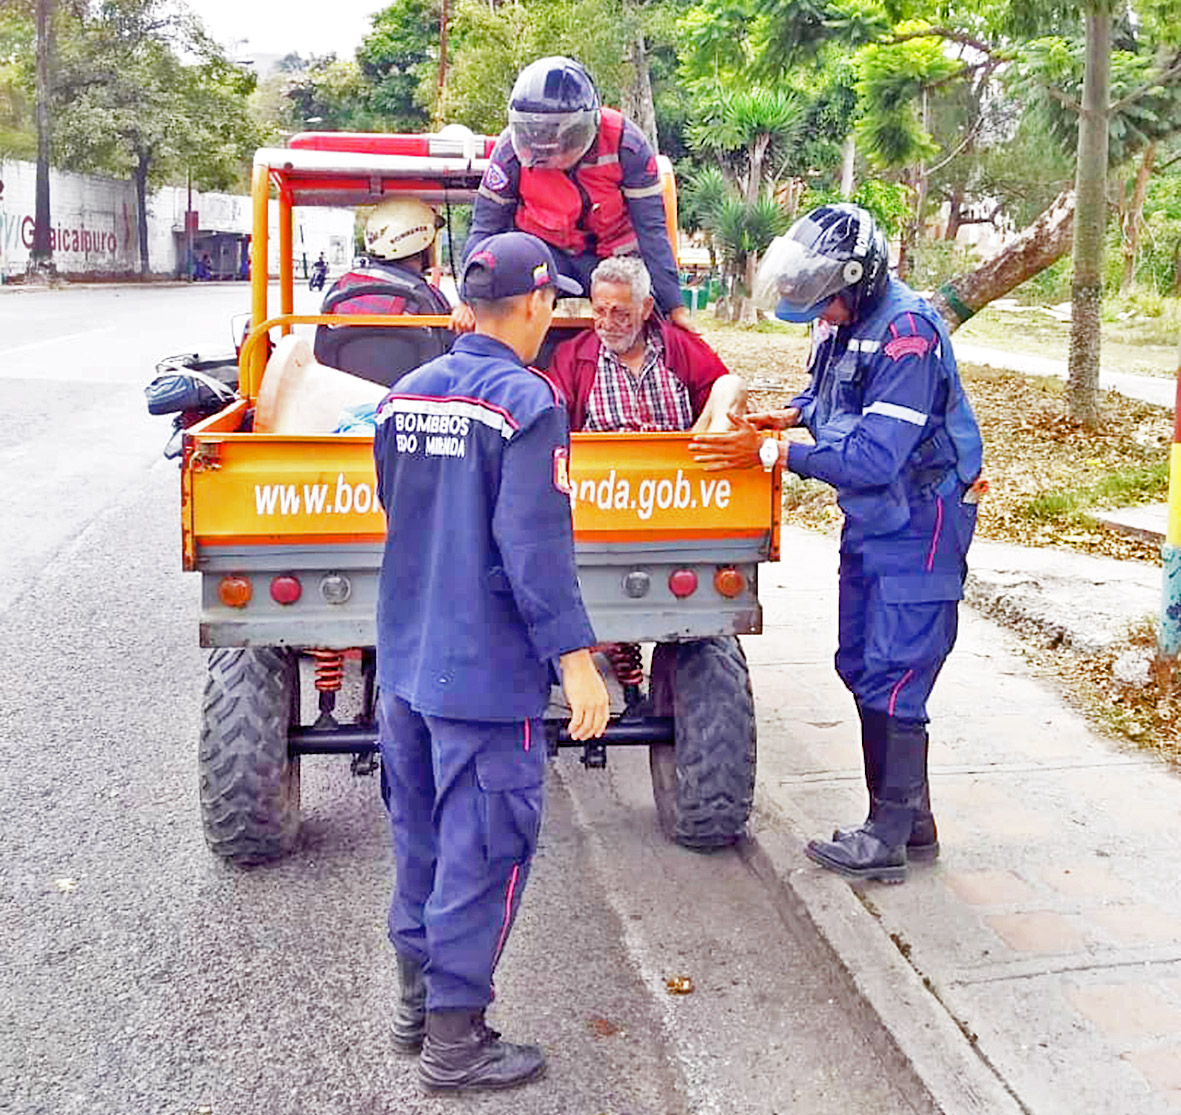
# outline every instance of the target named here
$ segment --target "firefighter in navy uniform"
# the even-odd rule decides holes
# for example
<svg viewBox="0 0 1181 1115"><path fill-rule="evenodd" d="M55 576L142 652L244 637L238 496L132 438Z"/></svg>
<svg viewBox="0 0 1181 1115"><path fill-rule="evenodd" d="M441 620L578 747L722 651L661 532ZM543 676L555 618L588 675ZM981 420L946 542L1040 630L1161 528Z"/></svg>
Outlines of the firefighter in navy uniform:
<svg viewBox="0 0 1181 1115"><path fill-rule="evenodd" d="M388 930L397 955L401 992L394 1020L395 1044L406 1052L420 1049L419 1078L431 1092L510 1087L541 1076L546 1062L538 1047L505 1042L483 1023L495 969L520 903L539 829L546 745L541 718L554 677L559 676L572 710L570 733L575 740L601 736L609 715L608 695L588 650L595 642L576 578L568 476L568 430L565 405L545 376L527 367L549 325L556 290L567 287L544 243L517 231L489 239L469 261L462 276L463 294L475 310L476 331L458 339L451 352L406 375L379 405L374 446L379 496L387 514L388 532L379 585L377 645L382 764L389 784L396 876Z"/></svg>
<svg viewBox="0 0 1181 1115"><path fill-rule="evenodd" d="M733 417L734 432L698 436L689 450L709 467L773 466L777 459L794 473L832 483L845 516L840 552L837 672L857 701L870 809L867 820L858 828L834 831L832 841L810 841L806 854L816 862L849 878L903 881L909 861L935 859L939 849L927 778L927 698L955 639L969 544L974 530L983 444L959 377L947 329L932 305L889 274L887 241L866 211L848 203L814 209L771 245L760 267L756 295L786 321L816 321L809 387L784 410ZM799 424L809 429L815 445L761 438L759 430L781 430Z"/></svg>
<svg viewBox="0 0 1181 1115"><path fill-rule="evenodd" d="M509 101L509 126L498 138L478 191L465 252L467 259L487 236L514 228L532 233L549 244L562 271L580 282L581 292L589 295L589 277L600 259L613 255L641 255L650 275L656 306L675 324L692 330L689 311L683 306L675 257L666 222L661 179L653 150L637 126L615 109L602 106L591 78L577 60L559 56L539 59L526 66L516 79ZM461 306L453 318L453 327L463 329L468 319Z"/></svg>

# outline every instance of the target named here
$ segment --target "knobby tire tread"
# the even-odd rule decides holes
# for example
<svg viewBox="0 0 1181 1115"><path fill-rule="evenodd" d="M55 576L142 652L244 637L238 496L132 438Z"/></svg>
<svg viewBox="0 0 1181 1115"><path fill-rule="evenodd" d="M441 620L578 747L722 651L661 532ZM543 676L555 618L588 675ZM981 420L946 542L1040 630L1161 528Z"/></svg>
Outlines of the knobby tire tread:
<svg viewBox="0 0 1181 1115"><path fill-rule="evenodd" d="M674 839L686 846L705 849L730 845L744 835L753 802L757 757L754 701L746 659L739 640L732 635L684 642L678 648L675 688L677 815Z"/></svg>
<svg viewBox="0 0 1181 1115"><path fill-rule="evenodd" d="M298 704L298 662L295 653L284 648L217 648L210 653L205 690L199 754L200 799L207 843L215 853L235 863L248 864L274 859L291 850L297 838L299 825L299 759L288 755L288 731Z"/></svg>

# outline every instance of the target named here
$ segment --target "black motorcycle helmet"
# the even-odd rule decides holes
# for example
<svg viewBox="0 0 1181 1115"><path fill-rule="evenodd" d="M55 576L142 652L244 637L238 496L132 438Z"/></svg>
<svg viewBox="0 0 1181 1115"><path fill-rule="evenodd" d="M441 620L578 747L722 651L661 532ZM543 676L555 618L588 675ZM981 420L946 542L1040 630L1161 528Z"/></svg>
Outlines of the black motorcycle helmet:
<svg viewBox="0 0 1181 1115"><path fill-rule="evenodd" d="M510 134L514 150L524 167L568 170L588 151L596 139L600 115L599 97L591 78L581 64L567 57L556 56L539 59L526 66L518 76L510 96L508 114Z"/></svg>
<svg viewBox="0 0 1181 1115"><path fill-rule="evenodd" d="M801 217L786 234L773 242L764 255L756 281L756 300L782 320L811 321L820 315L833 297L841 293L855 321L871 308L884 293L889 277L889 253L885 237L868 211L849 202L822 206Z"/></svg>

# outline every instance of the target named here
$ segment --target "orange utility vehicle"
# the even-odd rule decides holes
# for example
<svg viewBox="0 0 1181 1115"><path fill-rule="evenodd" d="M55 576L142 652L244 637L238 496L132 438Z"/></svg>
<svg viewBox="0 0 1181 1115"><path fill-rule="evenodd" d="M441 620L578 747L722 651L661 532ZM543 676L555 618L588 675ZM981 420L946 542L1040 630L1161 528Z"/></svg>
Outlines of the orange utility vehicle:
<svg viewBox="0 0 1181 1115"><path fill-rule="evenodd" d="M441 209L472 202L494 140L452 126L437 135L307 133L256 154L253 174L252 323L240 352L238 396L222 410L185 430L181 465L184 568L202 574L201 645L210 648L199 753L201 804L207 841L216 854L241 863L273 858L293 847L299 828L301 755L350 754L355 773L375 770L375 608L385 522L376 495L371 433L273 432L263 419L266 385L293 341L284 338L307 327L383 329L394 347L405 330L446 329L446 317L295 314L292 210L311 205L365 207L394 195L409 194ZM571 485L580 582L596 634L605 644L656 644L648 670L634 648L610 650L624 705L601 740L577 744L566 735L559 709L548 723L550 748L578 747L587 767L604 766L607 746L648 745L659 823L670 837L695 848L726 845L742 834L751 806L755 773L755 716L748 672L737 636L761 631L758 563L779 558L779 471L704 472L687 454L688 434L576 434L572 438ZM268 218L278 206L278 306L268 284ZM675 229L675 198L671 167L664 161L670 228ZM555 330L587 327L588 319L558 318ZM343 682L350 688L348 722L337 699Z"/></svg>

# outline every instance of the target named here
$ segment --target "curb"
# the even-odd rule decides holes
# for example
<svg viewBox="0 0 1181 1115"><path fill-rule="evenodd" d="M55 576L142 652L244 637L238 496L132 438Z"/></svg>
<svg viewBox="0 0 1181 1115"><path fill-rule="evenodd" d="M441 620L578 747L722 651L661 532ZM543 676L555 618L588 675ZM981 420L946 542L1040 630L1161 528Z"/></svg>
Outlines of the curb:
<svg viewBox="0 0 1181 1115"><path fill-rule="evenodd" d="M871 912L872 904L841 878L805 864L801 850L804 842L789 818L767 801L764 791L758 789L756 807L757 831L738 851L751 870L765 883L782 888L804 911L894 1043L900 1055L925 1086L941 1115L1029 1115L1029 1109L988 1063L964 1029L889 938Z"/></svg>

